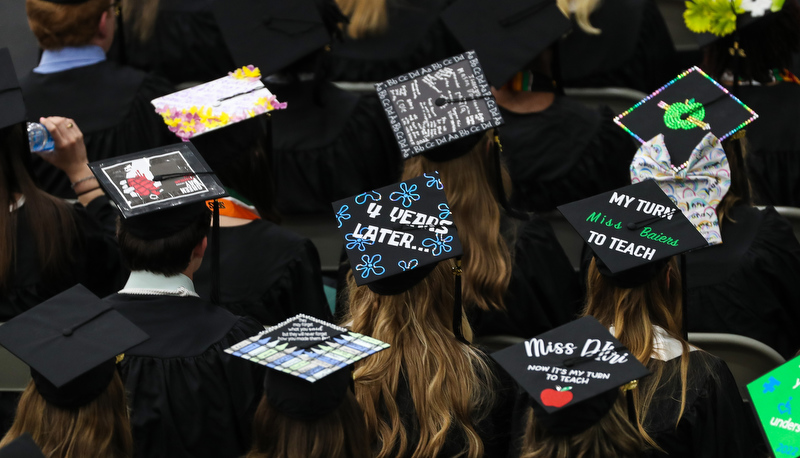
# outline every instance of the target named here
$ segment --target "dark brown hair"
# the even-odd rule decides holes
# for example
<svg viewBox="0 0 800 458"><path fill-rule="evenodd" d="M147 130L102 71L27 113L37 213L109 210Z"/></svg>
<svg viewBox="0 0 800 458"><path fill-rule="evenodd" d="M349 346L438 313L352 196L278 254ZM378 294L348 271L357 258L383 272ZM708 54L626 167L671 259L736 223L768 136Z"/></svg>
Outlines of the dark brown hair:
<svg viewBox="0 0 800 458"><path fill-rule="evenodd" d="M101 17L104 12L110 12L111 0L88 0L84 3L73 5L65 5L53 3L43 0L26 0L26 7L28 22L42 49L49 50L54 50L70 46L83 46L89 44L97 32ZM113 20L113 14L110 19Z"/></svg>
<svg viewBox="0 0 800 458"><path fill-rule="evenodd" d="M6 291L13 283L17 252L17 228L19 224L19 211L5 211L16 203L15 193L21 194L25 197L24 214L35 241L40 269L44 280L51 283L56 279L69 274L69 267L75 260L75 251L79 246L78 230L72 209L69 204L46 193L38 188L30 174L28 165L30 158L24 124L20 123L0 129L0 210L0 280L0 291Z"/></svg>
<svg viewBox="0 0 800 458"><path fill-rule="evenodd" d="M348 391L343 402L336 410L325 416L313 421L294 420L285 416L270 406L266 396L262 397L253 421L253 446L245 458L369 458L373 456L368 439L363 414L353 394Z"/></svg>

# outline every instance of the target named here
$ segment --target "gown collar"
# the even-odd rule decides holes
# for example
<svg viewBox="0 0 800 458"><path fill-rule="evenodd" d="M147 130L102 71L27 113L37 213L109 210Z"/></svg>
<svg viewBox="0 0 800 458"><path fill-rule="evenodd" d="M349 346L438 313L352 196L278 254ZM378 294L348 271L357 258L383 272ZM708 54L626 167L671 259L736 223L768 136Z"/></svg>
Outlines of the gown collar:
<svg viewBox="0 0 800 458"><path fill-rule="evenodd" d="M57 50L44 50L39 65L32 71L41 74L46 74L55 73L95 64L106 60L106 55L101 47L94 45L76 47L67 47Z"/></svg>
<svg viewBox="0 0 800 458"><path fill-rule="evenodd" d="M171 276L167 276L146 271L132 271L124 288L118 292L121 294L142 295L149 295L188 296L199 297L195 290L192 280L182 274Z"/></svg>
<svg viewBox="0 0 800 458"><path fill-rule="evenodd" d="M667 333L661 326L653 325L654 336L653 347L653 351L651 358L663 361L668 361L681 356L682 354L682 347L679 341ZM615 326L609 327L609 332L616 337ZM698 350L695 346L689 345L690 352Z"/></svg>

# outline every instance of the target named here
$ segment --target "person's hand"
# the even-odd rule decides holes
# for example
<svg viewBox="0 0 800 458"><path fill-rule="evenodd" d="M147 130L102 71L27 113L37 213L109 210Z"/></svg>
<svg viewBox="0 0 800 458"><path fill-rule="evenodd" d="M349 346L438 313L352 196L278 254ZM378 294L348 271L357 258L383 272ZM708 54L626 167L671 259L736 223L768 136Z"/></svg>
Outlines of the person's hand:
<svg viewBox="0 0 800 458"><path fill-rule="evenodd" d="M86 166L88 162L86 149L81 131L72 119L54 116L52 117L40 118L40 122L48 129L55 143L55 151L49 154L41 154L42 159L65 172L72 182L79 180L88 174L92 175Z"/></svg>

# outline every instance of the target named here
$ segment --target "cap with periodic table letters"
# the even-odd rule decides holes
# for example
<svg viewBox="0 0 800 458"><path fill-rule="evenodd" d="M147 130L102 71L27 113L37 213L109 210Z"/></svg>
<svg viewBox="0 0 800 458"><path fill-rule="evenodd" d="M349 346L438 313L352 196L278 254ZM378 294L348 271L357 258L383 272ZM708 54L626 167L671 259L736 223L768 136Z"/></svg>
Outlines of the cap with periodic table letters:
<svg viewBox="0 0 800 458"><path fill-rule="evenodd" d="M54 405L67 409L75 409L92 401L107 388L116 369L116 357L149 338L147 334L103 302L82 285L77 285L15 317L0 327L0 344L28 365L37 390L45 400Z"/></svg>
<svg viewBox="0 0 800 458"><path fill-rule="evenodd" d="M250 65L235 70L224 77L196 86L157 98L151 101L157 113L161 115L170 130L185 141L197 136L274 110L286 108L287 104L278 102L275 96L264 85L260 80L261 74L259 68Z"/></svg>
<svg viewBox="0 0 800 458"><path fill-rule="evenodd" d="M505 84L518 72L522 71L543 51L563 36L570 30L571 22L558 7L555 0L496 0L489 2L482 0L457 0L443 12L442 18L446 26L465 49L473 49L477 52L486 71L486 76L492 85L499 88Z"/></svg>
<svg viewBox="0 0 800 458"><path fill-rule="evenodd" d="M0 458L44 458L44 456L37 444L33 440L29 433L24 433L0 449Z"/></svg>
<svg viewBox="0 0 800 458"><path fill-rule="evenodd" d="M439 262L462 255L462 248L438 171L335 202L333 206L357 286L366 285L377 294L390 295L399 294L409 289L428 275Z"/></svg>
<svg viewBox="0 0 800 458"><path fill-rule="evenodd" d="M254 63L260 68L265 76L274 74L306 56L322 49L331 41L331 34L336 23L347 19L338 10L332 0L293 0L289 2L282 0L219 0L213 3L212 10L224 39L237 65Z"/></svg>
<svg viewBox="0 0 800 458"><path fill-rule="evenodd" d="M462 54L448 58L375 85L377 92L393 130L404 159L430 151L436 155L430 159L442 161L467 153L482 137L482 133L505 123L491 91L475 51L468 51Z"/></svg>
<svg viewBox="0 0 800 458"><path fill-rule="evenodd" d="M708 133L712 133L720 142L731 136L758 117L756 113L709 76L697 67L692 67L681 74L621 114L615 117L614 121L641 143L649 141L659 134L663 134L665 144L671 159L674 170L679 171L687 166L687 162L692 152Z"/></svg>
<svg viewBox="0 0 800 458"><path fill-rule="evenodd" d="M553 434L576 434L586 429L601 419L611 409L619 394L618 388L649 375L649 371L601 324L594 317L586 316L513 346L496 352L491 355L504 369L530 396L536 419Z"/></svg>
<svg viewBox="0 0 800 458"><path fill-rule="evenodd" d="M595 254L600 272L609 277L620 287L630 288L643 283L662 267L660 261L665 263L670 257L707 245L707 241L653 180L648 180L557 207Z"/></svg>
<svg viewBox="0 0 800 458"><path fill-rule="evenodd" d="M289 417L302 420L310 420L321 417L333 411L341 404L352 381L350 366L360 360L390 347L387 343L346 329L304 314L299 314L225 350L227 353L270 368L265 379L265 391L269 404Z"/></svg>
<svg viewBox="0 0 800 458"><path fill-rule="evenodd" d="M26 108L11 56L8 48L0 48L0 104L3 108L0 112L0 129L25 121L27 119Z"/></svg>
<svg viewBox="0 0 800 458"><path fill-rule="evenodd" d="M798 418L796 406L800 404L800 357L796 357L783 364L746 385L747 392L761 430L773 455L777 457L800 457L800 418Z"/></svg>

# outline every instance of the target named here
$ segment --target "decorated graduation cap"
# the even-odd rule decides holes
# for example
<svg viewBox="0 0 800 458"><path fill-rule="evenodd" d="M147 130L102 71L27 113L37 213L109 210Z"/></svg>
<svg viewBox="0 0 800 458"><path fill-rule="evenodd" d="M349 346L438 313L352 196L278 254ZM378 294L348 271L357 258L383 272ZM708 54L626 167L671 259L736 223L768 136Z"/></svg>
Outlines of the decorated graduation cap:
<svg viewBox="0 0 800 458"><path fill-rule="evenodd" d="M330 42L332 33L338 33L337 23L347 21L332 0L294 0L290 2L282 0L219 0L214 3L212 9L225 41L237 65L256 63L262 70L265 75L270 75L323 48Z"/></svg>
<svg viewBox="0 0 800 458"><path fill-rule="evenodd" d="M712 133L720 142L733 135L758 117L756 113L703 71L695 66L685 71L626 111L614 118L616 123L642 143L649 141L659 134L663 135L665 145L669 152L672 166L678 171L688 166L687 162L692 152L708 133Z"/></svg>
<svg viewBox="0 0 800 458"><path fill-rule="evenodd" d="M800 420L797 415L796 407L800 401L797 390L800 385L800 357L796 357L749 383L746 387L757 421L773 456L778 457L800 457Z"/></svg>
<svg viewBox="0 0 800 458"><path fill-rule="evenodd" d="M590 427L605 416L619 396L620 388L651 374L609 331L593 317L586 316L491 355L517 382L528 394L538 422L553 434L576 434Z"/></svg>
<svg viewBox="0 0 800 458"><path fill-rule="evenodd" d="M497 88L504 85L517 73L524 69L539 54L569 31L571 23L558 7L555 0L497 0L490 2L479 0L458 0L444 11L442 18L447 27L465 49L474 49L479 55L486 70L486 75L490 83Z"/></svg>
<svg viewBox="0 0 800 458"><path fill-rule="evenodd" d="M443 161L465 154L482 138L483 132L504 124L503 119L475 51L468 51L374 85L385 111L404 159L424 153L432 160Z"/></svg>
<svg viewBox="0 0 800 458"><path fill-rule="evenodd" d="M3 108L0 112L0 129L25 121L27 118L25 105L11 56L8 48L0 48L0 104Z"/></svg>
<svg viewBox="0 0 800 458"><path fill-rule="evenodd" d="M689 30L698 34L698 40L701 46L709 44L720 38L732 35L738 31L782 9L786 0L687 0L686 9L683 14L685 24Z"/></svg>
<svg viewBox="0 0 800 458"><path fill-rule="evenodd" d="M708 245L706 240L653 180L648 180L557 207L560 212L587 243L596 256L600 272L621 287L629 288L640 285L650 279L670 257Z"/></svg>
<svg viewBox="0 0 800 458"><path fill-rule="evenodd" d="M115 370L116 357L132 347L148 339L148 335L81 285L76 285L68 290L15 317L0 327L0 344L31 367L31 375L38 391L45 400L54 405L68 409L75 409L92 401L106 389L111 381Z"/></svg>
<svg viewBox="0 0 800 458"><path fill-rule="evenodd" d="M280 103L260 80L261 74L259 68L250 65L238 69L219 79L160 97L151 101L157 113L161 115L170 130L185 141L202 134L278 109L286 109L286 103Z"/></svg>
<svg viewBox="0 0 800 458"><path fill-rule="evenodd" d="M352 382L351 364L389 347L387 343L346 329L304 314L299 314L225 350L229 354L269 367L265 380L265 394L270 405L288 417L300 420L311 420L325 416L340 406Z"/></svg>
<svg viewBox="0 0 800 458"><path fill-rule="evenodd" d="M29 433L24 433L0 449L0 458L45 458L39 447L33 440Z"/></svg>

